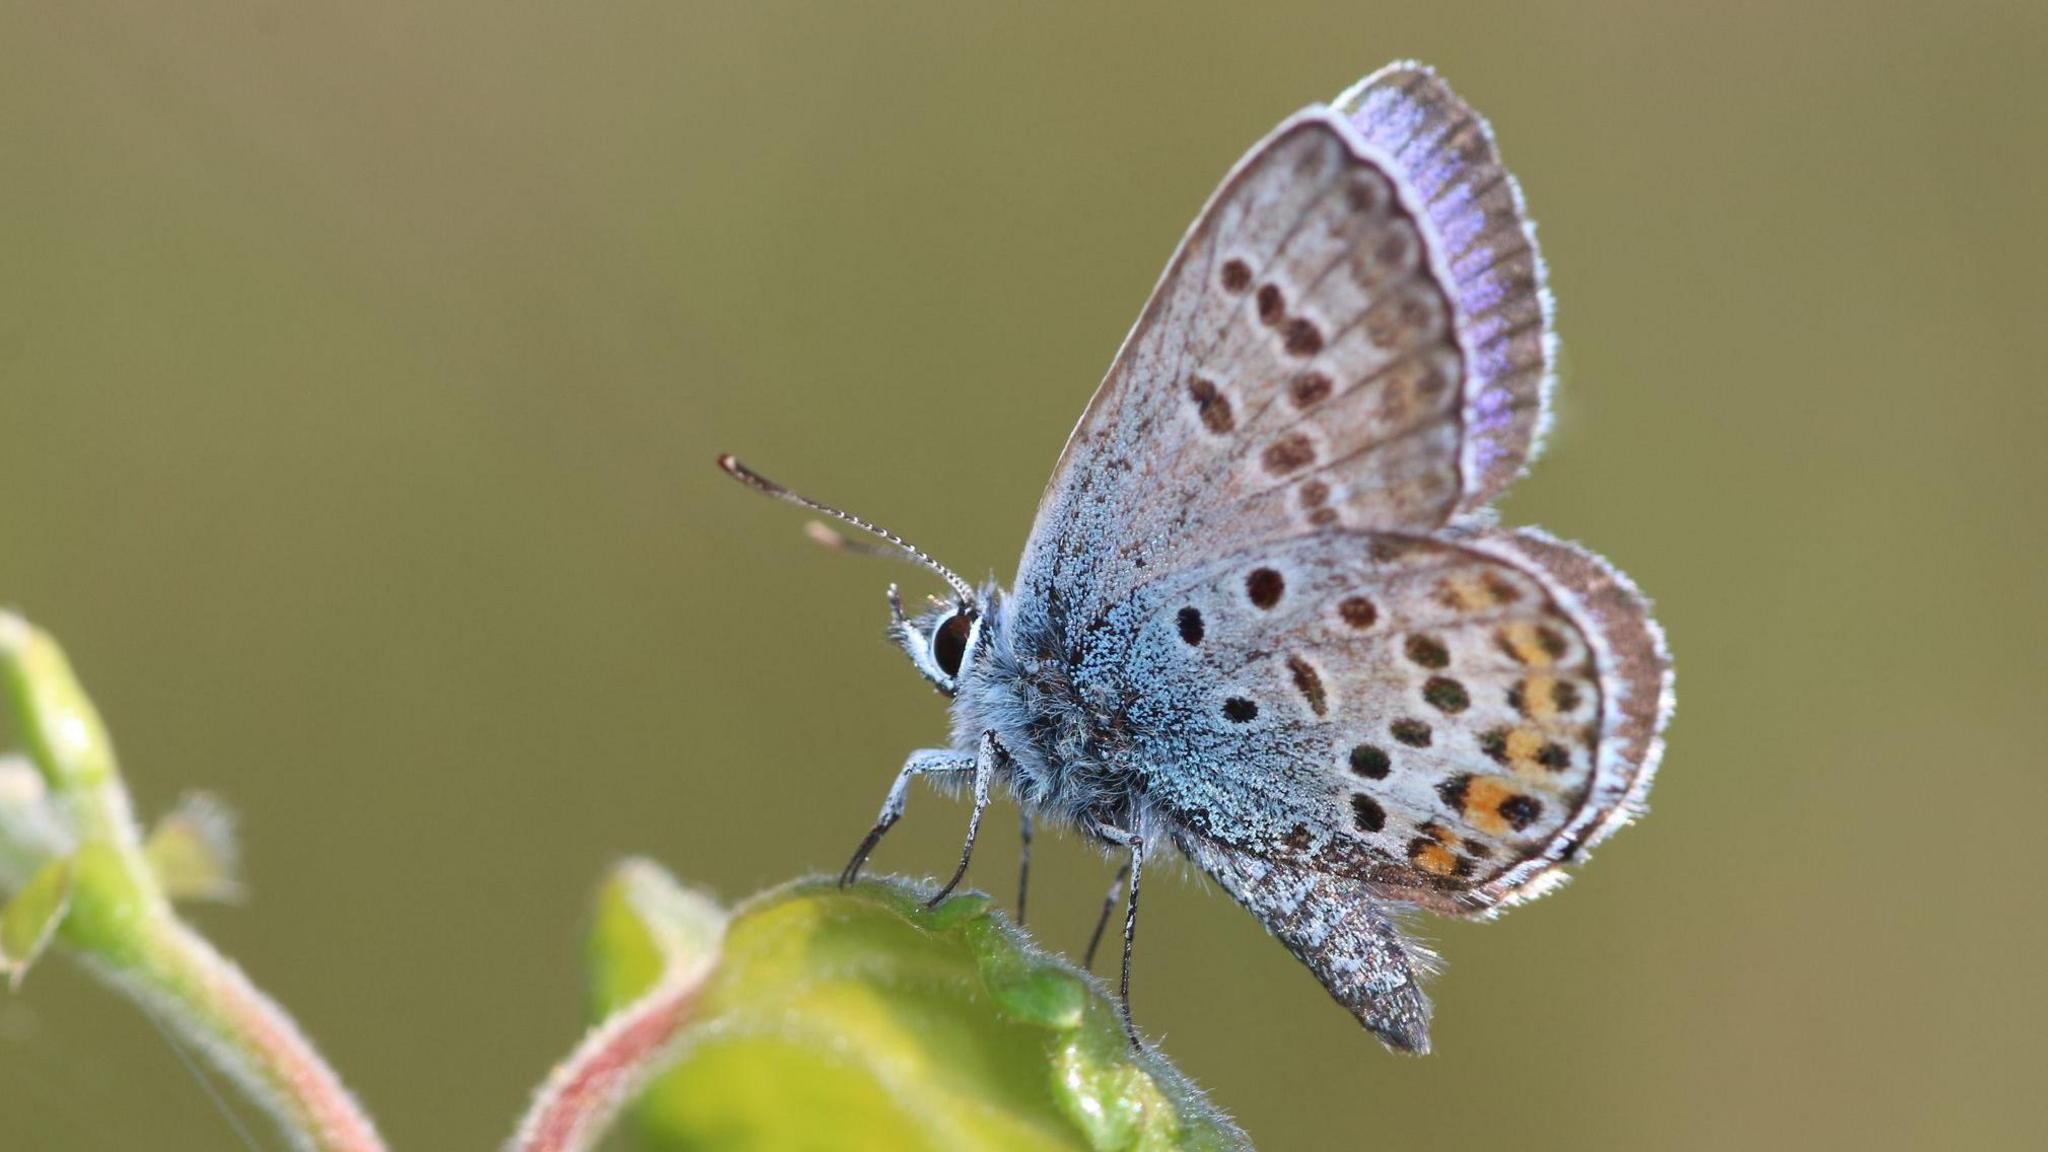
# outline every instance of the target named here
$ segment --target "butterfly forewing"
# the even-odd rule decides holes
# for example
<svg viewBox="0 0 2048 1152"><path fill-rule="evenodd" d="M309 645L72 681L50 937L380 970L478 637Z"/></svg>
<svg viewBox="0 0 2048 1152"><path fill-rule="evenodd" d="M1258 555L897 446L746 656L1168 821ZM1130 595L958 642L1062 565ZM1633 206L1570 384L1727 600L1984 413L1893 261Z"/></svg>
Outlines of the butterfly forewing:
<svg viewBox="0 0 2048 1152"><path fill-rule="evenodd" d="M1378 894L1450 911L1485 910L1525 894L1558 864L1578 856L1637 793L1651 750L1637 738L1661 705L1662 658L1639 602L1623 582L1592 557L1531 534L1499 533L1458 540L1337 531L1227 557L1145 596L1150 619L1138 632L1129 664L1148 795L1183 826L1242 851L1364 881Z"/></svg>
<svg viewBox="0 0 2048 1152"><path fill-rule="evenodd" d="M1428 68L1406 62L1380 70L1342 95L1336 103L1352 127L1397 164L1422 202L1470 355L1467 394L1465 508L1477 507L1495 498L1520 472L1537 447L1548 419L1547 400L1555 354L1545 270L1516 180L1502 164L1489 125Z"/></svg>
<svg viewBox="0 0 2048 1152"><path fill-rule="evenodd" d="M1241 162L1191 230L1069 444L1046 495L1018 581L1024 595L1084 591L1089 602L1068 605L1084 621L1160 571L1190 567L1230 549L1339 527L1427 530L1445 523L1462 498L1464 352L1429 227L1399 173L1334 112L1311 110L1291 119Z"/></svg>

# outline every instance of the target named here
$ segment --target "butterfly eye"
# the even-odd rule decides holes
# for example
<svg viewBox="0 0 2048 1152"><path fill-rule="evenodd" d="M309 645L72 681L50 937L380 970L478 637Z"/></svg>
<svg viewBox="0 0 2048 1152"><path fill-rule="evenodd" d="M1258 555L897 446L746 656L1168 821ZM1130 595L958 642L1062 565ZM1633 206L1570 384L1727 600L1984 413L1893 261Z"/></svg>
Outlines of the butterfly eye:
<svg viewBox="0 0 2048 1152"><path fill-rule="evenodd" d="M956 677L961 669L973 620L973 613L961 610L947 618L934 632L932 642L933 658L940 670L948 677Z"/></svg>

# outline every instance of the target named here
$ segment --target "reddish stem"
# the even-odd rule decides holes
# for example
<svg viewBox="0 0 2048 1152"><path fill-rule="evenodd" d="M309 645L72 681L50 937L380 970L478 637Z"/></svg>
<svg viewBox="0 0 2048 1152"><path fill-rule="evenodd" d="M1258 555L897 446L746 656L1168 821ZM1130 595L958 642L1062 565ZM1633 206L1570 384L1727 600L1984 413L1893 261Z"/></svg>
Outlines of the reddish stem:
<svg viewBox="0 0 2048 1152"><path fill-rule="evenodd" d="M677 1037L690 1018L704 983L701 970L693 966L682 972L674 972L593 1032L570 1058L553 1073L506 1152L579 1152L594 1147L618 1113L649 1079L667 1064Z"/></svg>
<svg viewBox="0 0 2048 1152"><path fill-rule="evenodd" d="M146 936L149 960L124 970L97 963L114 982L159 1015L274 1116L295 1147L324 1152L386 1152L372 1121L286 1012L252 983L241 969L183 923L166 914L154 922Z"/></svg>

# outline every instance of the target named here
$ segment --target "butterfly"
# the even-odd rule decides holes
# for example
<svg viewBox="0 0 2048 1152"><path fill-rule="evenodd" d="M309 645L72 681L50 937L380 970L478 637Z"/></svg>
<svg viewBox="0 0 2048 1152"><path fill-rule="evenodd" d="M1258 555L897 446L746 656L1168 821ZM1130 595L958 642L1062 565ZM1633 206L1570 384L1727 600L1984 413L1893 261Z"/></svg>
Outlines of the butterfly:
<svg viewBox="0 0 2048 1152"><path fill-rule="evenodd" d="M1555 346L1544 268L1517 184L1501 163L1489 125L1428 68L1404 61L1283 122L1234 166L1187 233L1057 462L1012 586L974 587L890 531L785 489L724 455L720 466L759 491L842 520L942 578L952 593L913 618L890 588L892 638L951 705L951 745L911 754L841 880L854 880L921 775L970 787L974 806L959 866L934 903L962 880L992 791L1006 789L1030 818L1058 821L1127 856L1121 993L1128 1027L1130 962L1144 862L1170 847L1189 859L1263 923L1373 1033L1395 1050L1427 1051L1431 1005L1421 986L1435 961L1398 923L1409 910L1482 918L1553 888L1586 853L1643 808L1672 704L1671 663L1659 628L1632 582L1596 554L1536 530L1500 527L1489 505L1525 468L1547 428Z"/></svg>

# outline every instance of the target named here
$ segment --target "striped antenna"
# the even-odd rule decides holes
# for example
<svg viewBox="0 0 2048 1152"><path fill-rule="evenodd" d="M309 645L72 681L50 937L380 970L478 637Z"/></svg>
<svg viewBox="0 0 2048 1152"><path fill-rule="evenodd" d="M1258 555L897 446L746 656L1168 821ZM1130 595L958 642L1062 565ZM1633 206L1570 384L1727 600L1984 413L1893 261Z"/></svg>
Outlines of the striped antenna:
<svg viewBox="0 0 2048 1152"><path fill-rule="evenodd" d="M755 472L728 453L718 455L717 461L723 471L746 486L764 495L833 518L885 541L899 551L902 557L931 571L953 588L962 607L973 607L976 603L975 593L965 581L925 552L894 533L868 520L799 494Z"/></svg>

